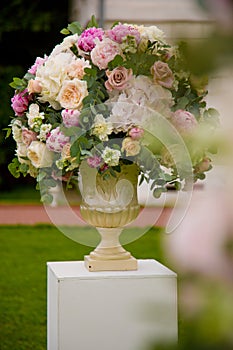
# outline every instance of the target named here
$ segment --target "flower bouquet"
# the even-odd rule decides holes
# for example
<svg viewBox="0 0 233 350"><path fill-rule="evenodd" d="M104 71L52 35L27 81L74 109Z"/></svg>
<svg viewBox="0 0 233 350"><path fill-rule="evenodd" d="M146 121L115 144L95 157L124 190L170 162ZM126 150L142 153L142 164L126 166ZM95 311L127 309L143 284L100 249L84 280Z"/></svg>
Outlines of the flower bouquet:
<svg viewBox="0 0 233 350"><path fill-rule="evenodd" d="M205 79L192 75L187 68L182 45L174 46L168 44L162 31L155 26L148 26L116 23L109 29L99 28L93 16L85 29L77 22L73 22L60 32L67 37L47 56L37 57L35 62L22 78L14 78L10 86L16 90L11 100L14 116L8 130L8 135L12 132L16 145L16 156L9 165L10 172L16 177L28 174L36 179L39 184L42 202L52 202L52 197L49 188L56 186L57 181L64 181L69 186L78 176L81 163L85 161L91 169L95 169L103 179L116 176L124 165L136 163L139 172L140 180L149 182L154 195L157 198L171 186L179 190L185 188L190 182L205 178L205 172L211 168L211 159L210 154L214 151L210 140L218 122L217 112L212 108L207 108L204 99L207 93Z"/></svg>

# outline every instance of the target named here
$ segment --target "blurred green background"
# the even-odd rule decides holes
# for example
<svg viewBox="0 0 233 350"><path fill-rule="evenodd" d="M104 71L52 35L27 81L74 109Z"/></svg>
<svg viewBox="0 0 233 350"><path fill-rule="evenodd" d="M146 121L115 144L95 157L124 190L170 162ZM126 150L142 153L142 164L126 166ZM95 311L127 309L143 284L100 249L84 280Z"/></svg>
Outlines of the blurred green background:
<svg viewBox="0 0 233 350"><path fill-rule="evenodd" d="M62 40L63 36L60 32L62 28L67 26L69 9L69 0L60 1L50 0L49 1L39 0L29 1L31 0L1 0L0 7L0 97L1 104L0 113L0 192L9 191L21 184L34 184L33 179L29 178L17 180L9 173L7 166L14 155L15 149L15 144L11 137L5 140L6 133L3 129L7 127L14 114L11 108L11 98L14 92L9 84L15 76L22 77L25 73L34 63L37 56L43 57L45 54L49 54L53 47Z"/></svg>

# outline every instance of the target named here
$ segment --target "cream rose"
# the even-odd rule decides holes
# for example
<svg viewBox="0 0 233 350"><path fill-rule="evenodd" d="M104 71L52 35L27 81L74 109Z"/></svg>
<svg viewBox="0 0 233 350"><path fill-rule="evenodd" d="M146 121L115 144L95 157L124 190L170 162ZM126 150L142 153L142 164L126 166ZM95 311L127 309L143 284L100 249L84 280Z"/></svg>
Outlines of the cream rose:
<svg viewBox="0 0 233 350"><path fill-rule="evenodd" d="M57 100L62 107L68 109L77 109L81 108L83 98L87 96L88 94L87 85L86 81L84 81L80 80L76 78L74 79L65 81L63 84L59 94L57 98Z"/></svg>
<svg viewBox="0 0 233 350"><path fill-rule="evenodd" d="M135 140L130 137L126 137L123 141L121 150L126 152L126 156L133 156L137 155L140 151L141 147L139 141Z"/></svg>
<svg viewBox="0 0 233 350"><path fill-rule="evenodd" d="M133 74L133 73L132 69L128 69L124 67L117 67L111 71L107 70L106 73L108 79L105 83L106 88L110 91L114 90L114 89L118 90L122 90L127 87L128 87L129 81Z"/></svg>
<svg viewBox="0 0 233 350"><path fill-rule="evenodd" d="M151 69L151 73L152 73L154 81L156 82L160 85L166 88L172 88L174 79L173 74L169 67L167 63L160 61L156 61L158 62L155 62Z"/></svg>
<svg viewBox="0 0 233 350"><path fill-rule="evenodd" d="M30 162L26 159L27 157L27 147L24 143L20 142L18 142L17 145L16 156L17 154L18 159L21 164L27 164Z"/></svg>
<svg viewBox="0 0 233 350"><path fill-rule="evenodd" d="M46 144L42 142L38 141L32 141L30 145L27 150L27 156L31 162L34 167L37 168L49 167L52 165L53 157L53 153L47 149Z"/></svg>

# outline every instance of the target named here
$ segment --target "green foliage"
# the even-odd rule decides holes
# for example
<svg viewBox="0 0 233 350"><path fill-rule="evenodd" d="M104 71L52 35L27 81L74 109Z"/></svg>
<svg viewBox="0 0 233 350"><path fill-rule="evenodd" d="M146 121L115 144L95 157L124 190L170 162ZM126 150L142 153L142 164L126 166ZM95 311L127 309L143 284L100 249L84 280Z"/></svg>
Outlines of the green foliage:
<svg viewBox="0 0 233 350"><path fill-rule="evenodd" d="M1 0L0 23L0 33L7 32L13 32L23 30L23 31L40 32L48 32L52 30L54 26L58 26L62 22L65 20L68 12L68 1L59 2L55 2L55 0L51 0L48 2L41 0L34 1L26 0L15 0L9 1L5 0Z"/></svg>
<svg viewBox="0 0 233 350"><path fill-rule="evenodd" d="M46 263L49 261L66 261L83 260L84 255L87 255L93 249L77 243L66 237L53 226L49 225L38 225L34 226L1 226L0 233L0 273L1 277L0 282L0 312L1 316L0 321L0 338L1 350L46 350L46 300L47 296L46 291ZM161 237L161 230L153 228L142 237L126 247L134 256L142 258L154 258L162 261L162 251L160 243ZM98 238L97 234L95 229L87 227L83 228L79 227L79 233L84 236L93 235ZM140 228L127 229L127 234L140 237ZM74 232L78 228L74 227Z"/></svg>

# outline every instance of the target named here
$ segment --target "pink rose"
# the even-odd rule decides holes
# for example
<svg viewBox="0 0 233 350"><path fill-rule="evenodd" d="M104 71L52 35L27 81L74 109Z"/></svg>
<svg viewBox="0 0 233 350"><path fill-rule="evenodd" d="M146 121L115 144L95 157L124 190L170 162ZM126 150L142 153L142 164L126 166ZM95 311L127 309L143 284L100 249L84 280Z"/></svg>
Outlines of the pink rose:
<svg viewBox="0 0 233 350"><path fill-rule="evenodd" d="M172 114L171 119L172 124L173 124L180 133L185 134L192 133L196 128L198 124L198 123L194 115L191 113L187 111L179 109Z"/></svg>
<svg viewBox="0 0 233 350"><path fill-rule="evenodd" d="M27 90L25 89L24 91L20 92L17 94L15 94L11 100L11 106L14 111L16 116L23 116L24 112L28 109L28 105L31 98L30 97Z"/></svg>
<svg viewBox="0 0 233 350"><path fill-rule="evenodd" d="M136 140L139 140L142 136L144 134L144 130L140 128L136 127L132 128L129 132L129 136L133 139Z"/></svg>
<svg viewBox="0 0 233 350"><path fill-rule="evenodd" d="M67 109L63 109L61 113L64 125L68 128L74 126L78 126L79 124L79 118L80 112L77 110Z"/></svg>
<svg viewBox="0 0 233 350"><path fill-rule="evenodd" d="M23 128L22 131L22 142L27 146L29 146L30 145L32 141L36 141L37 139L37 133L34 132L26 128Z"/></svg>
<svg viewBox="0 0 233 350"><path fill-rule="evenodd" d="M115 89L118 90L122 90L128 87L128 82L132 76L134 74L133 73L132 69L128 69L124 67L120 67L116 68L111 71L107 70L106 73L108 79L105 83L107 90L111 91Z"/></svg>
<svg viewBox="0 0 233 350"><path fill-rule="evenodd" d="M37 68L46 62L46 61L48 57L47 56L43 57L45 58L37 57L35 62L28 71L30 73L34 75L36 74L37 70Z"/></svg>
<svg viewBox="0 0 233 350"><path fill-rule="evenodd" d="M109 62L113 60L116 55L121 54L121 50L119 44L118 44L107 38L102 41L98 41L96 45L92 51L91 52L91 57L93 64L97 66L100 69L106 69L107 67Z"/></svg>
<svg viewBox="0 0 233 350"><path fill-rule="evenodd" d="M167 63L160 61L158 61L154 63L154 64L151 68L151 72L153 76L154 81L158 83L160 85L166 88L172 88L173 83L174 79L173 74L169 67Z"/></svg>
<svg viewBox="0 0 233 350"><path fill-rule="evenodd" d="M46 141L46 145L49 150L55 152L61 152L63 148L70 140L71 139L67 136L66 136L61 132L59 127L58 127L54 129L48 134L48 136Z"/></svg>
<svg viewBox="0 0 233 350"><path fill-rule="evenodd" d="M89 166L93 168L97 168L101 163L102 162L102 158L98 156L95 156L87 158L87 162Z"/></svg>
<svg viewBox="0 0 233 350"><path fill-rule="evenodd" d="M27 90L28 88L28 91L30 94L35 93L40 93L42 91L42 87L39 81L38 80L30 79L28 83Z"/></svg>
<svg viewBox="0 0 233 350"><path fill-rule="evenodd" d="M93 27L85 30L80 36L78 40L78 47L82 50L86 52L88 52L92 50L95 46L95 39L97 38L101 41L102 41L104 34L104 33L103 29L94 27Z"/></svg>
<svg viewBox="0 0 233 350"><path fill-rule="evenodd" d="M130 25L124 25L120 23L119 24L113 27L113 29L107 31L107 34L110 39L117 42L117 43L121 44L123 41L127 36L131 36L135 38L137 44L139 43L140 39L140 34L138 30L134 27Z"/></svg>

